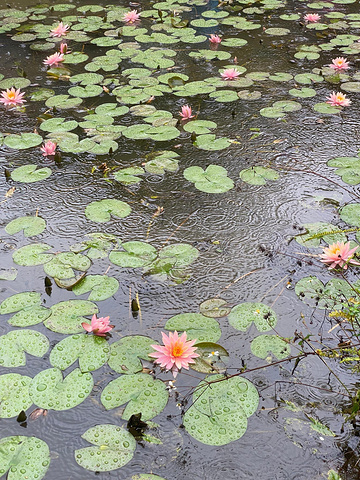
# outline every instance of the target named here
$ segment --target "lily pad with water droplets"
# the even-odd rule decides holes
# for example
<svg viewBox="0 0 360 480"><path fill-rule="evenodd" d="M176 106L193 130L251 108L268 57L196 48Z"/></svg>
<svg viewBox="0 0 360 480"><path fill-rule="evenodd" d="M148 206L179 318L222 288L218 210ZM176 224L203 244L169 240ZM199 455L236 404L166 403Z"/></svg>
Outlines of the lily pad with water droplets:
<svg viewBox="0 0 360 480"><path fill-rule="evenodd" d="M354 225L358 227L360 227L360 203L355 203L346 205L341 209L340 214L340 218L345 222L350 225Z"/></svg>
<svg viewBox="0 0 360 480"><path fill-rule="evenodd" d="M46 274L52 277L59 279L67 279L75 277L74 269L84 272L90 268L91 264L91 260L86 256L81 254L77 254L72 252L65 252L57 254L49 263L48 261L44 266L44 270Z"/></svg>
<svg viewBox="0 0 360 480"><path fill-rule="evenodd" d="M360 156L356 157L337 157L329 160L326 164L330 167L335 167L336 169L334 173L340 176L345 183L352 185L358 185L360 182Z"/></svg>
<svg viewBox="0 0 360 480"><path fill-rule="evenodd" d="M25 308L21 310L11 317L8 321L10 325L18 327L26 327L35 325L40 323L46 320L51 314L51 310L45 307L36 305L31 307Z"/></svg>
<svg viewBox="0 0 360 480"><path fill-rule="evenodd" d="M0 305L0 314L5 314L17 312L26 308L31 308L29 307L37 306L41 304L41 294L36 292L24 292L15 294L5 299Z"/></svg>
<svg viewBox="0 0 360 480"><path fill-rule="evenodd" d="M224 373L225 370L228 363L229 354L225 348L215 343L207 342L203 342L199 343L196 343L196 353L201 355L193 360L196 362L189 365L194 370L199 372L208 374L213 373Z"/></svg>
<svg viewBox="0 0 360 480"><path fill-rule="evenodd" d="M117 425L106 424L104 425L97 425L87 430L81 437L94 446L75 450L75 459L78 464L88 470L96 472L105 472L114 470L122 467L128 463L132 458L136 447L136 441L131 433Z"/></svg>
<svg viewBox="0 0 360 480"><path fill-rule="evenodd" d="M107 257L109 251L118 246L121 242L119 238L114 235L100 232L96 232L87 235L89 239L71 246L70 250L76 253L85 253L91 259L97 259Z"/></svg>
<svg viewBox="0 0 360 480"><path fill-rule="evenodd" d="M50 168L46 167L37 169L37 165L33 164L28 164L22 166L15 169L11 172L11 176L12 180L17 181L23 183L32 183L40 181L46 179L50 176L52 172ZM28 148L27 146L22 148ZM41 140L42 142L42 138L40 136Z"/></svg>
<svg viewBox="0 0 360 480"><path fill-rule="evenodd" d="M78 83L83 86L90 85L100 84L103 80L104 79L103 75L101 75L97 73L81 73L83 74L78 74L70 77L69 82L70 80L70 83L74 84Z"/></svg>
<svg viewBox="0 0 360 480"><path fill-rule="evenodd" d="M111 345L111 354L108 363L110 367L118 373L129 374L135 374L143 370L141 359L153 362L153 358L149 357L149 354L155 351L151 345L158 344L152 339L145 336L135 335L137 336L127 336L116 342Z"/></svg>
<svg viewBox="0 0 360 480"><path fill-rule="evenodd" d="M88 275L74 286L72 290L75 295L81 295L90 292L87 300L94 301L101 301L111 297L116 293L119 287L119 283L116 278L105 275Z"/></svg>
<svg viewBox="0 0 360 480"><path fill-rule="evenodd" d="M40 88L36 90L30 95L30 101L36 102L41 101L45 101L49 98L53 96L55 94L54 90L47 88Z"/></svg>
<svg viewBox="0 0 360 480"><path fill-rule="evenodd" d="M341 232L341 229L335 225L327 222L317 222L313 223L302 224L306 231L304 234L296 235L295 239L299 244L309 248L310 247L316 247L320 246L321 239L330 244L338 241L342 242L346 242L347 240L346 234ZM325 234L328 232L336 232L333 234ZM311 238L315 236L316 234L316 238Z"/></svg>
<svg viewBox="0 0 360 480"><path fill-rule="evenodd" d="M41 136L35 133L22 133L20 134L11 134L6 136L4 140L4 144L9 147L13 149L25 149L37 146L41 144L43 140ZM26 165L15 169L13 173L21 168L21 172L29 172L35 170L36 166L34 165ZM35 167L33 168L26 168L24 167ZM17 180L20 181L25 181L23 180ZM41 170L46 170L45 168ZM35 179L31 181L36 181ZM13 175L12 173L12 179Z"/></svg>
<svg viewBox="0 0 360 480"><path fill-rule="evenodd" d="M126 185L137 184L143 179L138 176L145 173L143 169L143 168L135 166L136 167L130 167L119 170L118 171L114 173L114 177L117 181Z"/></svg>
<svg viewBox="0 0 360 480"><path fill-rule="evenodd" d="M203 120L193 120L184 124L183 129L188 132L191 133L193 132L198 135L203 134L207 134L211 132L211 130L217 127L217 125L215 122Z"/></svg>
<svg viewBox="0 0 360 480"><path fill-rule="evenodd" d="M152 158L144 164L144 168L148 173L159 174L164 174L165 171L174 172L178 170L178 160L175 158L180 156L176 153L171 151L161 151L153 153L147 156L147 158Z"/></svg>
<svg viewBox="0 0 360 480"><path fill-rule="evenodd" d="M92 302L84 300L69 300L67 301L59 302L51 307L51 316L47 318L44 324L47 328L55 332L66 334L76 334L84 331L84 330L81 324L84 322L91 323L84 315L91 316L94 314L98 313L98 307Z"/></svg>
<svg viewBox="0 0 360 480"><path fill-rule="evenodd" d="M137 414L141 412L143 421L149 420L161 413L168 401L168 392L164 383L160 380L155 380L150 375L139 373L138 374L124 375L110 382L104 389L101 395L101 401L105 408L108 410L127 404L122 416L123 420L128 420L133 414Z"/></svg>
<svg viewBox="0 0 360 480"><path fill-rule="evenodd" d="M216 138L216 134L206 134L202 135L198 135L195 140L194 145L198 148L203 150L212 151L221 150L227 148L231 143L229 139L225 137Z"/></svg>
<svg viewBox="0 0 360 480"><path fill-rule="evenodd" d="M60 369L56 368L51 368L42 371L35 376L30 384L29 391L32 401L39 407L45 409L50 409L60 411L67 410L75 407L84 401L90 394L94 384L92 376L89 372L82 373L78 367L72 371L64 378Z"/></svg>
<svg viewBox="0 0 360 480"><path fill-rule="evenodd" d="M17 416L22 411L26 411L31 406L33 402L29 394L29 387L32 380L30 377L14 373L0 375L0 396L1 400L0 407L0 418L11 418ZM1 463L1 440L0 443L0 472L3 467Z"/></svg>
<svg viewBox="0 0 360 480"><path fill-rule="evenodd" d="M230 313L231 307L227 306L228 301L218 298L211 298L201 303L199 308L201 314L207 317L216 318L224 317Z"/></svg>
<svg viewBox="0 0 360 480"><path fill-rule="evenodd" d="M106 199L92 202L85 208L85 214L88 219L98 223L104 223L110 221L111 217L112 216L116 218L123 218L127 216L131 213L131 207L126 203L116 199Z"/></svg>
<svg viewBox="0 0 360 480"><path fill-rule="evenodd" d="M295 292L300 298L303 301L308 305L315 306L320 309L339 309L343 307L343 302L356 295L355 291L353 290L345 280L339 279L331 279L325 286L316 276L309 276L301 279L295 286Z"/></svg>
<svg viewBox="0 0 360 480"><path fill-rule="evenodd" d="M204 171L201 167L195 166L189 167L184 170L184 177L188 180L194 183L196 188L201 191L208 193L222 193L226 192L234 187L234 183L227 175L226 169L218 165L209 165Z"/></svg>
<svg viewBox="0 0 360 480"><path fill-rule="evenodd" d="M13 260L16 264L24 266L34 266L44 264L48 262L53 258L53 254L48 254L44 253L53 247L43 243L39 243L35 244L26 245L20 248L13 253Z"/></svg>
<svg viewBox="0 0 360 480"><path fill-rule="evenodd" d="M250 168L245 169L240 172L240 177L243 181L252 185L265 185L268 180L278 180L279 176L278 172L270 168L259 166L255 166Z"/></svg>
<svg viewBox="0 0 360 480"><path fill-rule="evenodd" d="M134 268L143 267L149 265L156 257L156 250L153 246L148 244L144 242L136 241L132 241L128 242L124 242L121 246L125 251L112 251L109 256L110 261L116 265L127 268Z"/></svg>
<svg viewBox="0 0 360 480"><path fill-rule="evenodd" d="M46 336L39 332L31 330L14 330L0 337L0 366L7 367L7 368L25 366L26 364L26 359L25 352L32 356L43 357L49 348L49 342Z"/></svg>
<svg viewBox="0 0 360 480"><path fill-rule="evenodd" d="M257 302L247 302L235 305L228 316L229 322L235 329L246 332L254 321L254 323L258 331L263 332L271 330L277 324L277 317L275 312L265 304Z"/></svg>
<svg viewBox="0 0 360 480"><path fill-rule="evenodd" d="M50 362L53 367L57 367L61 370L65 370L78 360L81 372L90 372L101 368L108 360L110 352L110 348L106 339L100 336L83 334L79 334L66 337L54 346L50 355Z"/></svg>
<svg viewBox="0 0 360 480"><path fill-rule="evenodd" d="M50 453L48 445L42 440L36 437L24 436L11 436L0 439L0 474L1 478L8 471L7 480L42 480L46 474L50 464Z"/></svg>
<svg viewBox="0 0 360 480"><path fill-rule="evenodd" d="M283 359L289 356L291 351L290 345L286 342L280 337L276 335L262 335L255 338L251 343L251 350L254 355L260 358L264 359L271 353L279 360Z"/></svg>
<svg viewBox="0 0 360 480"><path fill-rule="evenodd" d="M320 75L319 75L312 73L306 73L302 74L299 74L294 77L295 82L297 83L310 85L310 84L322 82L325 79Z"/></svg>
<svg viewBox="0 0 360 480"><path fill-rule="evenodd" d="M13 78L3 79L0 82L0 89L9 89L13 87L16 89L19 89L28 87L31 83L32 82L28 79L23 77L11 77Z"/></svg>
<svg viewBox="0 0 360 480"><path fill-rule="evenodd" d="M29 237L37 235L43 232L46 227L46 221L40 217L36 216L26 216L24 217L20 217L9 222L5 228L5 230L9 235L13 235L22 231L23 231L25 237Z"/></svg>
<svg viewBox="0 0 360 480"><path fill-rule="evenodd" d="M14 268L6 269L0 268L0 280L3 280L14 281L17 277L18 270Z"/></svg>
<svg viewBox="0 0 360 480"><path fill-rule="evenodd" d="M218 446L227 444L242 437L246 431L247 427L247 418L251 416L256 410L258 406L259 398L257 391L253 384L244 378L236 377L228 379L220 375L215 375L208 378L197 386L192 400L192 404L186 411L183 422L186 430L191 436L200 442L205 444Z"/></svg>
<svg viewBox="0 0 360 480"><path fill-rule="evenodd" d="M218 323L214 318L206 317L203 315L196 313L185 313L183 314L179 314L172 317L166 322L165 327L168 330L182 332L186 332L188 340L197 340L198 343L205 342L210 342L215 343L221 338L221 330Z"/></svg>

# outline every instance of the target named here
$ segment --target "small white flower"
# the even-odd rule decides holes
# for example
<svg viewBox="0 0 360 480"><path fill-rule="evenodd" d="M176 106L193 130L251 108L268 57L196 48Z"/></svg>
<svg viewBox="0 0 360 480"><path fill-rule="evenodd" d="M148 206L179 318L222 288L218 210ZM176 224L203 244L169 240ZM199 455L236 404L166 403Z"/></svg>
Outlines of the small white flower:
<svg viewBox="0 0 360 480"><path fill-rule="evenodd" d="M208 354L208 358L214 357L215 356L220 357L220 353L218 351L214 351Z"/></svg>
<svg viewBox="0 0 360 480"><path fill-rule="evenodd" d="M166 388L168 391L175 390L176 390L176 386L175 386L173 381L169 380L171 381L168 381L168 384Z"/></svg>

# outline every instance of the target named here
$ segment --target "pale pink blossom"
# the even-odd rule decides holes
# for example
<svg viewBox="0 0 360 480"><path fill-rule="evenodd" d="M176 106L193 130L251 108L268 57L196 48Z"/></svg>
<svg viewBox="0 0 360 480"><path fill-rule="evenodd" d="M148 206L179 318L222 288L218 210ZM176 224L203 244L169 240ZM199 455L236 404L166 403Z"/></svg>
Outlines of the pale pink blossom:
<svg viewBox="0 0 360 480"><path fill-rule="evenodd" d="M82 326L88 333L92 332L94 335L99 336L105 336L114 326L109 324L110 320L109 321L109 316L107 317L103 317L97 318L95 313L92 318L90 326L88 323L84 322L83 321Z"/></svg>
<svg viewBox="0 0 360 480"><path fill-rule="evenodd" d="M66 23L64 26L63 22L60 22L57 27L56 27L51 30L50 31L50 36L55 37L60 37L65 35L68 33L69 27Z"/></svg>
<svg viewBox="0 0 360 480"><path fill-rule="evenodd" d="M49 140L45 143L44 144L40 149L43 153L42 152L43 156L47 156L54 155L57 145L56 143Z"/></svg>
<svg viewBox="0 0 360 480"><path fill-rule="evenodd" d="M196 340L187 341L187 335L185 331L179 338L177 331L173 332L175 333L169 332L169 337L162 331L162 339L165 346L154 345L150 345L157 351L149 354L150 357L155 358L155 363L159 363L161 367L163 367L169 371L171 370L175 378L178 372L181 368L189 369L189 364L194 363L195 358L199 357L199 354L195 353L197 347L193 347Z"/></svg>
<svg viewBox="0 0 360 480"><path fill-rule="evenodd" d="M209 39L210 43L218 44L221 43L222 39L221 37L217 35L211 34Z"/></svg>
<svg viewBox="0 0 360 480"><path fill-rule="evenodd" d="M140 18L140 14L136 12L138 11L136 10L131 10L131 11L126 13L123 17L123 21L127 23L135 23Z"/></svg>
<svg viewBox="0 0 360 480"><path fill-rule="evenodd" d="M21 105L25 102L27 101L22 98L23 97L25 93L24 92L20 92L20 88L16 90L13 86L11 89L9 89L1 91L1 95L0 102L2 103L6 106L16 106Z"/></svg>
<svg viewBox="0 0 360 480"><path fill-rule="evenodd" d="M194 117L194 115L192 115L192 109L191 107L187 105L183 105L180 113L179 114L182 118L182 120L187 120Z"/></svg>
<svg viewBox="0 0 360 480"><path fill-rule="evenodd" d="M237 78L240 74L240 73L237 69L233 68L227 68L229 69L225 69L221 74L221 77L226 80L232 80L237 79Z"/></svg>
<svg viewBox="0 0 360 480"><path fill-rule="evenodd" d="M345 243L343 242L337 242L327 247L323 248L324 253L319 255L321 259L320 261L324 263L329 264L329 269L333 269L337 267L340 267L347 270L348 264L360 265L360 263L356 261L352 260L352 258L355 252L359 247L357 245L354 249L350 249L350 242Z"/></svg>
<svg viewBox="0 0 360 480"><path fill-rule="evenodd" d="M341 57L336 57L338 58L333 59L331 64L328 66L331 68L338 71L342 70L346 70L350 68L349 64L345 58Z"/></svg>
<svg viewBox="0 0 360 480"><path fill-rule="evenodd" d="M61 55L62 54L64 54L72 52L70 51L66 42L62 42L64 43L61 43L59 47Z"/></svg>
<svg viewBox="0 0 360 480"><path fill-rule="evenodd" d="M321 18L321 16L319 14L315 13L313 14L309 13L304 16L304 20L311 23L318 23Z"/></svg>
<svg viewBox="0 0 360 480"><path fill-rule="evenodd" d="M47 57L43 62L46 65L50 66L50 67L54 66L58 66L60 63L64 61L64 55L61 53L56 52L56 53L53 54Z"/></svg>
<svg viewBox="0 0 360 480"><path fill-rule="evenodd" d="M336 92L338 93L333 92L327 99L327 103L331 105L332 106L349 106L351 103L351 101L345 97L347 95L340 92Z"/></svg>

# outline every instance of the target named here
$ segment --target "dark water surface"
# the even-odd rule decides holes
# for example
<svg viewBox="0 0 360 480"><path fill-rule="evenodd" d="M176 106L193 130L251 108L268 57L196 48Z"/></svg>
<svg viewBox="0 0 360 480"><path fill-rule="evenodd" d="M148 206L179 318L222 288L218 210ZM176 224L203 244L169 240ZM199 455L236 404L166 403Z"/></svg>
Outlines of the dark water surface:
<svg viewBox="0 0 360 480"><path fill-rule="evenodd" d="M313 112L312 105L325 99L334 88L325 82L316 86L317 97L299 100L303 108L281 120L263 118L258 111L277 100L288 99L289 82L264 82L259 89L263 95L259 100L218 103L206 95L184 98L167 95L154 99L155 108L169 110L176 116L182 105L188 103L201 112L199 118L217 121L216 135L238 140L228 148L213 153L194 148L188 132L169 142L133 141L120 137L118 151L106 156L62 154L61 162L56 163L41 156L38 149L12 150L4 146L0 148L0 201L12 186L16 187L14 195L0 204L0 248L2 268L14 267L12 256L15 249L31 242L21 234L7 235L4 228L8 222L20 216L38 214L47 221L47 228L35 241L51 244L55 251L65 251L88 233L99 231L118 235L123 241L142 240L160 248L168 241L189 243L199 249L200 257L191 267L191 278L181 285L159 282L132 269L123 269L111 264L108 259L96 260L88 273L116 276L121 287L112 298L98 303L101 316L109 315L114 326L111 343L131 334L148 335L160 341L160 332L167 320L178 313L197 312L200 302L219 295L233 305L243 302L261 301L275 309L279 319L275 332L285 337L293 337L295 330L336 342L336 335L327 333L332 326L321 311L314 312L297 298L292 287L300 278L313 274L327 280L330 276L316 260L313 265L297 262L299 252L308 251L289 238L299 233L298 226L306 222L327 221L341 226L336 207L321 198L332 199L344 204L355 197L327 179L342 183L325 162L336 156L355 156L359 146L359 95L351 94L352 105L337 115L327 116ZM351 426L343 423L342 409L348 404L341 387L323 363L310 357L300 363L292 376L293 362L257 370L247 375L260 392L259 410L249 419L247 433L239 440L221 448L200 444L180 428L182 415L171 397L164 413L155 418L164 445L139 445L132 460L123 468L108 473L94 474L75 463L73 451L86 445L80 436L94 424L123 423L117 409L107 412L100 403L101 390L116 376L108 366L94 373L95 389L79 407L63 412L50 411L47 416L28 423L26 430L13 419L0 419L1 437L12 435L34 435L46 441L50 448L52 459L46 480L127 479L135 474L152 472L169 480L197 479L216 480L247 479L305 480L327 478L326 473L331 467L338 471L349 457L348 470L342 472L343 479L354 480L359 478L356 456L358 441ZM226 30L249 41L245 47L228 49L248 71L288 72L295 75L329 63L339 52L321 52L321 58L314 61L293 60L297 45L321 42L321 34L308 30L297 22L283 22L278 14L309 11L304 3L290 1L284 8L252 16L265 27L280 26L293 29L287 37L269 37L261 30L247 31ZM92 168L105 161L109 167L140 165L151 150L172 149L178 145L180 167L178 172L147 176L140 184L126 188L118 182L105 180L99 171L92 173ZM28 44L19 44L3 34L0 38L0 72L6 76L17 76L15 62L19 62L32 82L54 89L57 95L66 92L69 83L48 78L41 64L44 53L31 51ZM0 281L0 301L15 293L30 290L42 293L47 306L76 297L73 293L53 285L51 296L45 293L43 267L20 267L16 282ZM233 329L226 319L219 318L222 336L219 342L230 352L229 372L233 373L244 364L250 369L267 363L251 354L250 342L256 335L255 326L245 333ZM225 194L209 194L198 191L183 176L183 169L193 165L204 167L212 163L223 165L237 186ZM98 225L86 219L84 209L89 202L105 198L117 198L129 203L133 210L129 217ZM1 131L6 133L30 132L39 126L35 118L47 109L43 103L30 103L25 113L1 110ZM4 171L28 163L52 167L53 173L46 181L22 185L6 179ZM178 58L179 72L189 74L191 81L218 74L218 69L231 61L201 63L201 68L184 53L191 49L209 46L186 46ZM270 165L282 172L279 179L264 186L250 186L239 179L240 170L254 165ZM281 400L294 402L328 426L337 436L325 436L308 428L304 413L284 409ZM47 355L44 359L27 356L27 366L15 369L0 368L0 373L16 372L33 377L42 370L51 366ZM191 370L178 377L177 388L184 395L204 376ZM350 370L329 362L347 386L354 388L359 380ZM129 315L129 291L139 294L142 317ZM32 328L47 335L52 346L65 337L38 325ZM337 5L336 11L358 12L357 2L351 5ZM3 316L0 325L1 336L12 329ZM98 47L85 45L86 53L100 55ZM23 8L36 2L10 2L12 7ZM123 124L134 123L134 117L127 115L118 120ZM84 72L82 66L70 66L73 74ZM61 115L77 118L78 114L66 109ZM160 217L152 218L158 206L165 208ZM89 107L100 102L87 98L83 104ZM252 128L260 128L260 135L252 140ZM220 26L202 33L223 33ZM259 249L260 244L272 252L271 256ZM356 194L359 188L345 186ZM316 387L335 391L330 394ZM300 171L311 170L321 176ZM188 18L198 14L195 8ZM49 25L58 17L52 15ZM170 374L159 377L169 380ZM300 381L305 386L293 386Z"/></svg>

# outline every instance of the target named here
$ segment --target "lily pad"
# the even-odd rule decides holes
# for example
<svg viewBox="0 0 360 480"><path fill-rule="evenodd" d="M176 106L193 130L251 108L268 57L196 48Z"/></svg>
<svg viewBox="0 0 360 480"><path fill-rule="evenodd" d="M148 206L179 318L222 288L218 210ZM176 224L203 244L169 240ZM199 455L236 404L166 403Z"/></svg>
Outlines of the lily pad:
<svg viewBox="0 0 360 480"><path fill-rule="evenodd" d="M128 242L124 242L121 246L125 251L112 251L109 256L110 261L116 265L127 268L134 268L143 267L149 265L155 259L157 255L156 250L153 246L147 243L138 241L132 241Z"/></svg>
<svg viewBox="0 0 360 480"><path fill-rule="evenodd" d="M46 320L51 314L51 310L45 307L36 305L31 307L25 308L14 315L8 320L9 324L16 327L26 327L35 325L40 323Z"/></svg>
<svg viewBox="0 0 360 480"><path fill-rule="evenodd" d="M40 129L47 132L68 132L77 128L78 124L78 122L74 120L70 120L66 121L66 119L61 117L57 117L55 118L51 118L42 122L40 125Z"/></svg>
<svg viewBox="0 0 360 480"><path fill-rule="evenodd" d="M196 362L189 365L194 370L199 372L208 374L213 373L224 373L228 362L229 355L226 349L219 345L215 343L208 342L196 343L197 348L196 353L201 355L193 360Z"/></svg>
<svg viewBox="0 0 360 480"><path fill-rule="evenodd" d="M85 214L88 219L98 223L104 223L110 221L111 217L112 216L116 218L123 218L127 216L131 213L131 207L126 203L116 199L106 199L92 202L85 208Z"/></svg>
<svg viewBox="0 0 360 480"><path fill-rule="evenodd" d="M167 330L183 332L186 331L188 340L197 340L198 343L207 342L215 343L221 338L221 330L218 323L214 318L206 317L203 315L196 313L186 313L182 314L179 314L172 317L166 322L165 327Z"/></svg>
<svg viewBox="0 0 360 480"><path fill-rule="evenodd" d="M218 298L212 298L205 301L200 304L200 313L206 317L217 318L223 317L228 315L232 308L227 306L228 301Z"/></svg>
<svg viewBox="0 0 360 480"><path fill-rule="evenodd" d="M234 187L234 183L227 175L226 169L218 165L209 165L205 171L200 167L195 166L189 167L184 170L184 177L188 180L194 183L196 188L201 191L208 193L222 193L226 192Z"/></svg>
<svg viewBox="0 0 360 480"><path fill-rule="evenodd" d="M100 232L96 232L94 233L88 234L89 240L84 240L83 242L75 244L70 247L70 250L76 252L74 253L86 252L87 257L91 259L98 259L102 258L107 257L109 251L118 246L121 242L117 236Z"/></svg>
<svg viewBox="0 0 360 480"><path fill-rule="evenodd" d="M278 172L270 168L259 166L255 166L250 168L245 169L240 172L240 177L243 181L252 185L265 185L268 180L278 180L279 176Z"/></svg>
<svg viewBox="0 0 360 480"><path fill-rule="evenodd" d="M145 173L142 167L129 167L120 170L114 173L114 177L117 181L122 183L126 185L136 184L140 182L142 179L138 176Z"/></svg>
<svg viewBox="0 0 360 480"><path fill-rule="evenodd" d="M340 176L345 183L352 185L358 185L360 182L360 157L335 157L337 158L330 159L327 163L328 166L337 168L334 173Z"/></svg>
<svg viewBox="0 0 360 480"><path fill-rule="evenodd" d="M250 302L246 302L237 305L233 308L228 316L229 322L235 329L246 332L254 321L257 331L264 332L271 330L277 324L277 317L275 312L265 304L257 302L254 303Z"/></svg>
<svg viewBox="0 0 360 480"><path fill-rule="evenodd" d="M5 314L17 312L26 308L31 308L29 307L37 306L41 304L41 294L36 292L24 292L15 294L5 299L0 305L0 314Z"/></svg>
<svg viewBox="0 0 360 480"><path fill-rule="evenodd" d="M210 133L211 130L217 127L217 125L215 122L202 120L192 120L194 121L187 122L183 127L184 130L190 133L201 134L205 134Z"/></svg>
<svg viewBox="0 0 360 480"><path fill-rule="evenodd" d="M110 352L110 348L106 339L95 335L80 334L69 336L58 343L53 348L50 355L50 362L53 367L57 367L61 370L65 370L78 360L81 372L90 372L101 368L108 360Z"/></svg>
<svg viewBox="0 0 360 480"><path fill-rule="evenodd" d="M321 102L313 105L313 110L319 113L326 114L337 114L343 109L339 106L333 106L325 102Z"/></svg>
<svg viewBox="0 0 360 480"><path fill-rule="evenodd" d="M154 152L156 153L154 155L150 155L151 159L144 164L145 169L148 173L159 174L164 174L165 171L174 172L178 170L178 160L175 159L179 156L177 153L169 151Z"/></svg>
<svg viewBox="0 0 360 480"><path fill-rule="evenodd" d="M82 103L82 99L77 97L71 97L68 95L56 95L46 100L45 105L50 108L52 107L56 107L58 109L65 109L74 108L78 106Z"/></svg>
<svg viewBox="0 0 360 480"><path fill-rule="evenodd" d="M141 359L151 362L154 360L149 355L149 353L154 352L154 348L150 346L158 343L146 336L135 335L137 336L127 336L116 342L111 345L111 354L108 363L110 367L118 373L129 374L134 374L142 371L143 367L141 361Z"/></svg>
<svg viewBox="0 0 360 480"><path fill-rule="evenodd" d="M16 264L24 266L34 266L44 264L48 262L53 258L54 254L47 254L43 252L45 252L52 248L52 247L46 244L40 243L23 246L13 253L13 260Z"/></svg>
<svg viewBox="0 0 360 480"><path fill-rule="evenodd" d="M358 227L360 227L360 203L356 203L354 204L350 204L346 205L341 209L340 214L340 218L345 222L350 225L354 225Z"/></svg>
<svg viewBox="0 0 360 480"><path fill-rule="evenodd" d="M4 280L13 281L17 278L18 270L14 268L6 269L4 269L0 268L0 280Z"/></svg>
<svg viewBox="0 0 360 480"><path fill-rule="evenodd" d="M37 169L37 165L33 164L27 164L29 165L24 165L15 169L11 173L11 178L16 181L23 183L31 183L43 180L49 177L52 172L50 168L46 167ZM41 138L40 144L42 141L42 137L38 136ZM27 146L23 148L28 148Z"/></svg>
<svg viewBox="0 0 360 480"><path fill-rule="evenodd" d="M29 386L32 380L31 377L13 373L0 375L0 396L1 400L0 409L0 418L11 418L17 416L22 411L26 411L31 406L33 402L29 395ZM0 473L3 468L3 464L0 463ZM0 449L1 447L1 440L0 442ZM0 455L0 460L1 462L1 453Z"/></svg>
<svg viewBox="0 0 360 480"><path fill-rule="evenodd" d="M5 230L9 235L13 235L22 231L23 231L25 237L29 237L37 235L42 233L46 227L46 221L40 217L36 216L35 217L31 216L26 216L24 217L20 217L9 222L5 228Z"/></svg>
<svg viewBox="0 0 360 480"><path fill-rule="evenodd" d="M41 136L35 133L22 133L20 134L11 134L6 136L4 140L4 144L9 147L13 149L25 149L37 146L41 144L43 140ZM25 166L19 168L23 168L27 166ZM37 167L35 166L33 170ZM14 171L19 170L17 169Z"/></svg>
<svg viewBox="0 0 360 480"><path fill-rule="evenodd" d="M7 368L25 366L26 364L26 359L25 352L32 356L43 357L49 348L49 342L46 336L39 332L31 330L14 330L0 337L0 366L7 367Z"/></svg>
<svg viewBox="0 0 360 480"><path fill-rule="evenodd" d="M127 405L122 415L123 420L128 420L133 415L141 412L143 421L149 420L162 412L166 405L168 400L168 392L164 383L160 380L154 380L150 375L139 373L138 374L124 375L110 382L104 389L101 395L101 402L107 410L118 407L127 403Z"/></svg>
<svg viewBox="0 0 360 480"><path fill-rule="evenodd" d="M82 316L87 315L89 316L98 313L98 307L92 302L84 300L69 300L67 301L59 302L51 307L51 316L43 323L47 328L55 332L66 334L76 334L84 331L81 323L85 322L90 323L88 319Z"/></svg>
<svg viewBox="0 0 360 480"><path fill-rule="evenodd" d="M90 292L87 300L94 301L101 301L111 297L116 293L119 288L119 283L116 278L105 275L88 275L74 286L72 290L75 295L81 295Z"/></svg>
<svg viewBox="0 0 360 480"><path fill-rule="evenodd" d="M122 467L128 463L132 458L136 447L136 441L131 433L117 425L106 424L104 425L97 425L87 430L81 437L94 446L75 450L75 459L78 464L88 470L96 472L102 472L111 471Z"/></svg>
<svg viewBox="0 0 360 480"><path fill-rule="evenodd" d="M290 345L286 342L280 337L276 335L262 335L255 338L251 343L251 350L254 355L260 358L265 359L270 352L279 360L283 359L289 356L291 351Z"/></svg>
<svg viewBox="0 0 360 480"><path fill-rule="evenodd" d="M341 229L335 225L325 222L317 222L313 223L309 223L302 226L307 230L304 234L296 235L295 240L301 245L308 247L316 247L320 246L321 239L330 244L334 243L338 241L342 242L346 242L347 240L346 234L341 232ZM333 234L328 232L336 232ZM316 238L311 238L315 236L316 234Z"/></svg>
<svg viewBox="0 0 360 480"><path fill-rule="evenodd" d="M31 83L32 82L28 79L23 77L11 77L13 78L3 79L0 82L0 89L9 89L13 87L16 89L19 89L28 87Z"/></svg>
<svg viewBox="0 0 360 480"><path fill-rule="evenodd" d="M206 134L202 135L198 135L195 140L194 145L198 148L203 150L212 151L221 150L227 148L231 143L229 139L225 137L216 138L216 134Z"/></svg>
<svg viewBox="0 0 360 480"><path fill-rule="evenodd" d="M61 411L73 408L83 402L91 393L93 386L93 379L91 373L82 373L79 368L75 369L64 378L62 372L57 368L51 368L38 373L33 379L29 388L30 397L35 404L41 408Z"/></svg>
<svg viewBox="0 0 360 480"><path fill-rule="evenodd" d="M84 272L90 268L91 264L91 260L86 256L81 254L77 254L72 252L65 252L57 254L49 263L48 261L44 266L44 270L46 274L55 278L62 279L67 279L75 277L74 269Z"/></svg>

